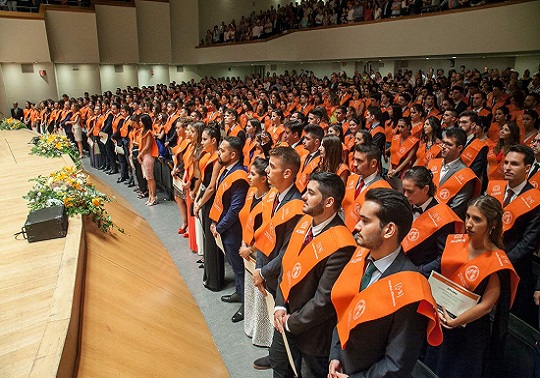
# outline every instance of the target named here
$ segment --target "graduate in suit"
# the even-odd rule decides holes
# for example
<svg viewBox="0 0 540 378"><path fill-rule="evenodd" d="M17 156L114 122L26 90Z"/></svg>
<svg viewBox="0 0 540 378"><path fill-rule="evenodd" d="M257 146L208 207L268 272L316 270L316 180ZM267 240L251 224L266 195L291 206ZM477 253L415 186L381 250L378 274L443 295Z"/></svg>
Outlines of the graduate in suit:
<svg viewBox="0 0 540 378"><path fill-rule="evenodd" d="M425 167L417 166L406 171L403 180L403 193L410 203L413 211L413 224L411 230L404 239L401 245L408 258L418 267L420 272L428 277L432 270L438 265L436 260L440 259L445 247L447 235L457 233L462 233L464 229L463 222L446 204L440 203L434 197L436 189L431 171Z"/></svg>
<svg viewBox="0 0 540 378"><path fill-rule="evenodd" d="M253 282L266 296L266 289L275 299L278 283L278 279L281 269L282 258L288 246L293 231L299 219L303 215L302 211L303 203L300 193L295 184L296 177L300 167L300 157L293 147L278 146L270 151L269 165L266 169L268 180L272 187L262 200L263 206L263 216L262 225L255 235L255 247L257 251L256 268L253 275ZM260 370L271 368L268 354L254 361L254 368Z"/></svg>
<svg viewBox="0 0 540 378"><path fill-rule="evenodd" d="M332 290L332 302L337 312L338 322L333 334L328 377L407 377L413 369L427 336L429 344L438 345L442 342L442 334L435 304L427 279L417 272L415 267L403 252L400 244L411 228L413 216L409 201L399 192L384 187L369 190L360 212L361 219L357 226L356 239L359 247L341 274Z"/></svg>
<svg viewBox="0 0 540 378"><path fill-rule="evenodd" d="M275 332L270 351L270 360L275 377L294 377L285 348L282 333L286 333L297 371L301 371L301 364L303 360L312 377L326 377L333 328L336 323L336 316L330 297L331 290L335 281L351 257L355 249L355 241L351 233L346 227L338 214L345 191L344 185L340 177L333 173L325 172L314 172L310 177L306 191L302 198L304 202L303 209L305 216L300 219L292 235L287 249L283 257L274 313Z"/></svg>
<svg viewBox="0 0 540 378"><path fill-rule="evenodd" d="M464 131L459 128L450 128L447 132L443 139L442 145L443 147L441 154L442 158L433 159L428 163L428 167L432 172L434 176L433 180L437 188L436 197L438 201L446 204L462 219L464 220L468 201L472 198L478 196L480 191L480 181L474 172L464 164L460 157L465 145L467 137Z"/></svg>
<svg viewBox="0 0 540 378"><path fill-rule="evenodd" d="M460 114L459 123L459 127L467 134L467 140L460 159L473 171L480 180L484 177L487 167L487 161L488 147L485 142L476 137L476 133L481 129L481 125L478 114L473 111L465 111Z"/></svg>
<svg viewBox="0 0 540 378"><path fill-rule="evenodd" d="M24 118L24 113L22 109L18 107L18 102L14 102L13 104L13 108L11 110L11 117L22 122Z"/></svg>
<svg viewBox="0 0 540 378"><path fill-rule="evenodd" d="M520 279L515 301L511 310L517 316L532 326L538 328L537 310L534 305L533 298L536 282L532 269L533 254L540 248L540 192L528 181L527 177L535 160L535 154L531 148L521 145L516 145L509 148L503 167L505 180L489 181L487 193L500 201L504 208L503 223L503 236L504 248Z"/></svg>
<svg viewBox="0 0 540 378"><path fill-rule="evenodd" d="M234 273L235 279L235 293L223 296L222 300L226 302L243 302L244 288L244 264L239 252L242 240L242 228L239 218L239 213L244 205L246 196L249 186L247 179L247 173L242 163L243 159L242 153L243 145L243 140L238 137L227 137L221 142L218 152L218 162L223 167L218 178L215 196L209 217L213 221L209 229L216 239L219 235L223 243L224 251ZM243 320L243 305L234 315L233 321Z"/></svg>

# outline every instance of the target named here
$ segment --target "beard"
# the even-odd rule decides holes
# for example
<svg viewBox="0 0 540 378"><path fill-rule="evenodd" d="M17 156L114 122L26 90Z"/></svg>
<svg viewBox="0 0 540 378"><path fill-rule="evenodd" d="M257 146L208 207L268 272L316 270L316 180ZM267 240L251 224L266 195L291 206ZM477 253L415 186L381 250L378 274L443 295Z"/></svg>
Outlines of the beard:
<svg viewBox="0 0 540 378"><path fill-rule="evenodd" d="M367 238L361 237L358 233L356 236L356 241L358 245L367 249L372 250L376 250L380 248L382 246L383 242L383 237L379 234L377 234Z"/></svg>
<svg viewBox="0 0 540 378"><path fill-rule="evenodd" d="M324 210L324 206L322 202L321 202L316 205L312 207L305 210L304 213L313 217L323 214Z"/></svg>

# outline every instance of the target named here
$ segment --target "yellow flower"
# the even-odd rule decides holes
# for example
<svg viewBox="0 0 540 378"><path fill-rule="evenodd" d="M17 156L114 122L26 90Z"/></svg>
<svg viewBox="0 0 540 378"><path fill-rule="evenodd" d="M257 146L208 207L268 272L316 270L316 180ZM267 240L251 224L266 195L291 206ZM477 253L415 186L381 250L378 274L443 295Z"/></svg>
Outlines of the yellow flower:
<svg viewBox="0 0 540 378"><path fill-rule="evenodd" d="M92 204L95 206L100 206L101 203L100 202L98 198L93 198L92 200Z"/></svg>

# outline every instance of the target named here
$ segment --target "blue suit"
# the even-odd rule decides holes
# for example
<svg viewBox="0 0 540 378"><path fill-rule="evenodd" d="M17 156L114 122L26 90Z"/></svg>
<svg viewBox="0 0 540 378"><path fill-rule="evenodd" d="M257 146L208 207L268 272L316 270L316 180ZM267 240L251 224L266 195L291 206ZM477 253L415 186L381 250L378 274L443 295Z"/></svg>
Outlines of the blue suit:
<svg viewBox="0 0 540 378"><path fill-rule="evenodd" d="M223 210L219 220L216 225L216 230L221 236L226 255L235 275L235 284L236 292L243 300L244 290L244 265L239 252L242 240L242 228L238 216L240 211L244 205L247 192L249 188L247 181L240 179L233 182L230 188L225 191L222 198ZM218 187L225 178L232 173L238 170L246 170L239 160L235 165L221 175L218 179Z"/></svg>

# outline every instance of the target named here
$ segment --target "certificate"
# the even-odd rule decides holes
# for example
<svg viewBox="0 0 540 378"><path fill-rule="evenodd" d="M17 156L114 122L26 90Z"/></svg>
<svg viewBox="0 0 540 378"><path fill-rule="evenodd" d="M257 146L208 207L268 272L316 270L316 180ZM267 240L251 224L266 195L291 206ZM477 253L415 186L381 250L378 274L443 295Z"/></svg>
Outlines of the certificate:
<svg viewBox="0 0 540 378"><path fill-rule="evenodd" d="M219 232L215 238L216 244L219 249L225 254L225 251L221 236Z"/></svg>
<svg viewBox="0 0 540 378"><path fill-rule="evenodd" d="M100 141L104 144L108 141L109 138L107 133L103 132L99 132Z"/></svg>
<svg viewBox="0 0 540 378"><path fill-rule="evenodd" d="M478 295L466 289L433 270L428 280L431 286L432 294L437 304L439 312L443 313L442 306L444 306L449 316L453 319L460 315L464 312L478 303L481 297Z"/></svg>

